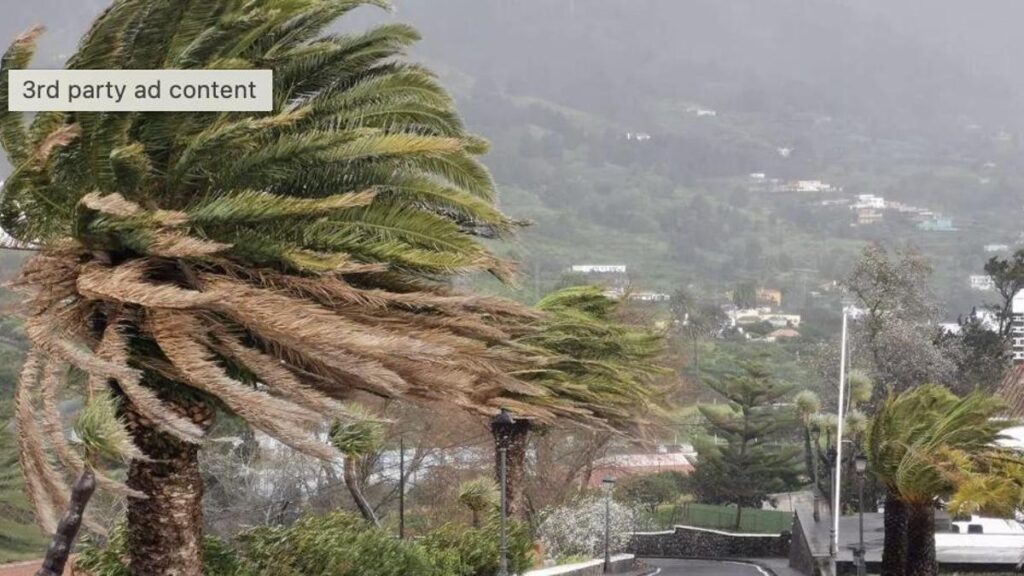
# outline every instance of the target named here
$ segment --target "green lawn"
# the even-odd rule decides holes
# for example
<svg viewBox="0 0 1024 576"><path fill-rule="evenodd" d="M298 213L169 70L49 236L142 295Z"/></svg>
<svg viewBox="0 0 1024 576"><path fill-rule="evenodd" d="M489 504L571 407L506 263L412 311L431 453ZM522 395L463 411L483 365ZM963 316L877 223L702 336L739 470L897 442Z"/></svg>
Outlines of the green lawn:
<svg viewBox="0 0 1024 576"><path fill-rule="evenodd" d="M751 533L777 534L791 529L792 514L788 512L747 508L743 508L739 530L735 530L736 507L732 506L693 503L661 505L657 510L655 520L657 528L668 529L676 525L682 525Z"/></svg>

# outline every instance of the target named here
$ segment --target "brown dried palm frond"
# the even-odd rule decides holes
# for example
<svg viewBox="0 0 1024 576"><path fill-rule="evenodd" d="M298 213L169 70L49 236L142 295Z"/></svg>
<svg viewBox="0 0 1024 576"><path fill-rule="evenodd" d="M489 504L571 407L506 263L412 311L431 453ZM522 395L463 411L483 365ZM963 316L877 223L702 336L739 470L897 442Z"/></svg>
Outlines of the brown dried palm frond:
<svg viewBox="0 0 1024 576"><path fill-rule="evenodd" d="M57 398L63 374L66 370L66 366L52 360L47 362L44 368L40 386L42 427L47 441L61 465L68 469L75 476L80 475L87 465L84 457L72 447L65 433L65 427L59 409ZM129 488L123 483L112 479L101 471L90 465L100 487L114 493L137 498L145 498L144 494Z"/></svg>
<svg viewBox="0 0 1024 576"><path fill-rule="evenodd" d="M69 489L65 481L49 460L45 439L37 423L38 416L33 400L42 380L45 361L39 354L31 352L26 359L22 369L20 380L15 396L15 415L18 428L19 460L26 482L26 492L37 513L36 517L41 529L48 534L54 533L57 525L57 511L65 509L68 499Z"/></svg>
<svg viewBox="0 0 1024 576"><path fill-rule="evenodd" d="M178 414L172 407L160 400L155 391L141 383L140 372L132 371L124 378L96 372L89 373L89 386L94 394L106 389L110 381L114 381L135 410L159 429L186 442L197 443L202 442L203 430L194 423ZM101 359L119 366L129 368L129 353L127 341L123 333L123 317L119 314L113 314L103 333L102 339L97 349L97 354Z"/></svg>
<svg viewBox="0 0 1024 576"><path fill-rule="evenodd" d="M323 418L299 406L254 389L231 378L215 361L212 352L199 340L204 337L202 324L196 319L183 313L155 310L149 315L147 327L154 336L162 351L174 365L180 369L190 385L217 397L226 404L228 408L254 426L299 451L321 459L331 459L335 456L330 446L316 440L310 433Z"/></svg>
<svg viewBox="0 0 1024 576"><path fill-rule="evenodd" d="M218 352L233 359L246 367L275 394L283 397L307 409L326 416L334 415L339 418L346 414L346 409L342 404L303 382L279 360L257 349L245 345L237 338L228 334L226 330L213 327L210 331L217 337L214 346Z"/></svg>
<svg viewBox="0 0 1024 576"><path fill-rule="evenodd" d="M131 304L144 307L178 309L200 308L216 301L219 296L216 292L201 292L183 289L174 285L153 283L146 280L146 274L149 261L137 260L114 267L93 263L83 266L77 280L78 293L88 298L110 301L121 304Z"/></svg>

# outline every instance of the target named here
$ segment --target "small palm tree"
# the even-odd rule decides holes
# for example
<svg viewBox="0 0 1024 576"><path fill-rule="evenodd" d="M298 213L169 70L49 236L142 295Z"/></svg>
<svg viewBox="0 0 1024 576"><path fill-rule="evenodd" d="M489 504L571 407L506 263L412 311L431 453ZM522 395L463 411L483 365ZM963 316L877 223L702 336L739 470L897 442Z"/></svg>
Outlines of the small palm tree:
<svg viewBox="0 0 1024 576"><path fill-rule="evenodd" d="M384 439L384 427L382 423L373 420L373 416L361 409L356 409L361 418L335 423L330 432L330 443L344 455L343 476L347 487L359 511L367 521L378 527L380 523L374 510L365 497L362 490L359 466L365 456L379 449Z"/></svg>
<svg viewBox="0 0 1024 576"><path fill-rule="evenodd" d="M482 514L495 509L500 503L499 487L493 479L481 477L460 484L458 498L459 502L470 510L472 515L472 525L475 529L480 527Z"/></svg>
<svg viewBox="0 0 1024 576"><path fill-rule="evenodd" d="M803 428L804 454L806 473L812 482L814 499L813 516L815 520L820 519L820 501L818 461L817 451L812 433L812 425L814 418L821 411L821 401L817 394L809 390L803 390L794 397L794 403Z"/></svg>
<svg viewBox="0 0 1024 576"><path fill-rule="evenodd" d="M880 405L868 428L865 446L871 469L887 490L885 509L885 544L883 554L883 573L898 576L930 576L937 573L934 534L934 511L945 499L951 502L954 512L978 509L1009 511L1019 506L1021 479L1005 463L1017 463L1016 456L995 446L1001 431L1015 424L994 418L1004 409L1001 401L980 392L960 399L943 387L928 384L889 398ZM983 486L999 488L982 493L978 488Z"/></svg>
<svg viewBox="0 0 1024 576"><path fill-rule="evenodd" d="M817 471L812 444L811 426L813 417L820 412L821 406L820 398L813 391L807 390L803 390L794 397L794 403L798 415L802 424L804 436L805 462L806 472L817 486Z"/></svg>

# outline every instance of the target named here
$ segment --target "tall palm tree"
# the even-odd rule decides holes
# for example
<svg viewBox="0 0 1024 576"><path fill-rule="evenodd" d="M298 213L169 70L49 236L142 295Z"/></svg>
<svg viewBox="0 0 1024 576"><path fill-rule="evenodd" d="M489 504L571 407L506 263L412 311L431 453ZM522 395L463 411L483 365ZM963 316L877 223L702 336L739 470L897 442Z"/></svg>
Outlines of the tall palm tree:
<svg viewBox="0 0 1024 576"><path fill-rule="evenodd" d="M514 341L522 350L545 359L541 365L516 373L523 380L544 390L543 395L521 393L511 390L503 395L504 406L517 414L545 411L567 414L565 421L582 420L588 426L624 434L639 435L663 415L664 395L655 378L665 372L655 361L663 352L664 336L662 332L628 324L620 316L621 301L609 297L598 286L580 286L566 288L549 294L536 305L545 315L534 329ZM532 428L531 419L517 419L513 427L507 453L507 502L509 514L526 520L526 505L524 495L527 451Z"/></svg>
<svg viewBox="0 0 1024 576"><path fill-rule="evenodd" d="M202 483L196 455L216 412L223 409L299 451L327 460L339 455L317 436L325 422L352 419L343 402L357 393L441 403L489 414L508 399L522 414L549 421L557 417L601 420L601 411L552 398L550 389L513 375L538 351L505 345L536 314L507 301L457 293L446 282L453 275L485 270L507 280L513 269L480 242L480 237L502 237L517 226L495 207L493 181L477 158L487 144L465 131L449 97L430 72L401 58L418 36L412 28L394 23L357 34L324 34L325 27L362 4L386 6L383 0L117 0L93 22L67 69L274 69L274 105L271 113L40 113L29 119L7 111L8 71L28 66L41 27L19 36L0 61L0 140L14 169L0 194L0 225L15 242L40 251L23 269L18 285L31 293L25 329L33 345L19 385L21 431L35 418L60 419L44 396L56 384L97 399L111 390L140 457L131 460L126 487L103 481L100 486L128 493L130 564L134 574L200 575ZM67 476L50 464L53 454L72 472L82 465L60 436L19 435L31 494L44 526L54 529L53 514L67 503ZM53 380L67 365L70 378Z"/></svg>
<svg viewBox="0 0 1024 576"><path fill-rule="evenodd" d="M1020 505L1020 475L1010 475L1011 469L1001 463L1017 461L1013 455L996 447L1000 432L1014 423L993 418L1003 410L1002 401L981 393L975 393L960 399L943 387L928 385L889 398L881 404L869 425L865 445L871 469L887 490L885 506L885 539L882 573L898 576L930 576L938 572L935 554L934 517L935 508L951 498L958 509L1012 509ZM1015 486L1007 498L1007 490L980 491L979 486Z"/></svg>

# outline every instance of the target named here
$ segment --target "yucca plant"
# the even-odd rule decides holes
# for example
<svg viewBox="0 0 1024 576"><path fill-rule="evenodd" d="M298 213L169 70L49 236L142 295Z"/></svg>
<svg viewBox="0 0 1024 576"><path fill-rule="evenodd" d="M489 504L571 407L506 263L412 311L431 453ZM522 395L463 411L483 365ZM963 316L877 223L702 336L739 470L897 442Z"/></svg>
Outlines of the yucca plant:
<svg viewBox="0 0 1024 576"><path fill-rule="evenodd" d="M887 490L885 505L885 541L882 560L884 573L896 576L930 576L938 572L935 554L934 515L936 507L947 501L954 512L981 510L1010 512L1020 506L1019 460L1011 453L996 446L1001 432L1015 423L996 418L1004 408L1002 401L983 393L975 393L960 399L942 386L927 385L890 397L881 404L867 427L865 446L871 470ZM983 493L979 487L994 488Z"/></svg>
<svg viewBox="0 0 1024 576"><path fill-rule="evenodd" d="M344 480L352 498L364 519L378 527L380 523L376 513L363 494L358 468L365 456L379 449L383 442L385 432L383 423L374 420L374 415L356 408L356 416L362 417L334 423L330 431L330 443L344 455L343 474Z"/></svg>
<svg viewBox="0 0 1024 576"><path fill-rule="evenodd" d="M100 486L128 493L128 532L131 570L138 575L200 574L202 484L196 455L217 410L227 411L302 453L333 460L338 452L317 435L328 422L354 419L342 402L357 393L424 401L491 414L509 398L520 415L550 420L558 416L604 424L601 412L588 406L570 410L578 392L563 402L548 401L553 390L516 375L539 352L505 344L538 315L508 301L457 293L447 283L452 275L485 270L505 281L513 270L479 241L505 235L517 225L496 208L493 182L478 158L487 144L465 131L449 97L430 72L401 58L418 33L397 23L354 34L325 34L330 23L363 4L386 6L384 0L116 0L94 23L67 64L68 69L273 69L275 106L271 113L40 113L31 118L7 111L8 70L27 67L42 29L34 28L13 42L0 64L0 140L14 169L0 195L0 224L15 244L40 252L24 266L18 285L31 294L25 327L32 344L19 387L19 422L23 466L42 525L52 531L56 513L68 503L67 475L51 466L51 454L72 472L82 465L60 434L33 434L33 420L60 421L47 395L56 386L99 398L111 392L138 454L129 465L127 487L100 478Z"/></svg>
<svg viewBox="0 0 1024 576"><path fill-rule="evenodd" d="M497 483L492 478L480 477L462 483L459 488L458 502L470 510L472 517L472 526L479 529L481 525L481 515L496 508L500 505L500 491Z"/></svg>

